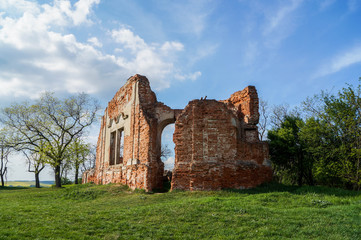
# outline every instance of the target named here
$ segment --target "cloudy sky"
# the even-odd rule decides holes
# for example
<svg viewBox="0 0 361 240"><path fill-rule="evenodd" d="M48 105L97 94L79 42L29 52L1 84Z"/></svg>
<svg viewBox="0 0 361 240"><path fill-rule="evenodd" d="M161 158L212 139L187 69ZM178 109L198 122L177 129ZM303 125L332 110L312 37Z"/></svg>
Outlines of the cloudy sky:
<svg viewBox="0 0 361 240"><path fill-rule="evenodd" d="M234 92L242 89L248 85L255 85L261 98L272 104L287 103L292 106L297 105L308 96L318 93L323 89L336 91L348 83L356 85L361 74L361 1L353 0L237 0L199 0L195 1L131 0L0 0L0 108L13 102L37 98L42 91L54 91L60 96L78 92L86 92L99 99L104 107L114 94L125 82L127 78L137 73L147 76L160 101L174 108L184 108L189 100L206 96L210 99L226 99ZM8 177L19 179L19 174Z"/></svg>

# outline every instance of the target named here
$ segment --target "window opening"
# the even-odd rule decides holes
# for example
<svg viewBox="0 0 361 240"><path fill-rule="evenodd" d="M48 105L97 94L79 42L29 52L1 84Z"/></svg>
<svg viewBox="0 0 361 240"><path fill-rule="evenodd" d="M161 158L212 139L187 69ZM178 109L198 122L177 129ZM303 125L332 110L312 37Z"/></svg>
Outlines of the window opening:
<svg viewBox="0 0 361 240"><path fill-rule="evenodd" d="M111 132L110 139L110 144L109 161L109 165L114 165L115 163L115 148L116 138L115 140L116 136L116 131L112 131L114 132Z"/></svg>
<svg viewBox="0 0 361 240"><path fill-rule="evenodd" d="M117 145L116 160L116 164L123 164L123 159L124 141L124 129L122 128L117 130Z"/></svg>

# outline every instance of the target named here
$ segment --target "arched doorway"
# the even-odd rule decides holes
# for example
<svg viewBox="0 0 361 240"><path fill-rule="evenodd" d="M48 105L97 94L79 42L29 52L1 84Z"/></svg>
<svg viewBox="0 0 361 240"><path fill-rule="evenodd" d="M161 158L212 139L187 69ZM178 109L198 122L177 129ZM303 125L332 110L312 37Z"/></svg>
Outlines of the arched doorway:
<svg viewBox="0 0 361 240"><path fill-rule="evenodd" d="M171 186L172 172L174 167L175 159L175 153L174 151L175 145L173 141L173 136L175 128L174 119L168 119L163 121L158 125L157 148L158 161L161 161L163 166L164 166L164 170L162 174L163 191L169 191Z"/></svg>
<svg viewBox="0 0 361 240"><path fill-rule="evenodd" d="M161 136L161 159L164 164L164 170L167 171L172 171L174 167L175 156L175 152L174 151L175 145L173 141L173 137L175 124L171 123L166 126L163 130Z"/></svg>

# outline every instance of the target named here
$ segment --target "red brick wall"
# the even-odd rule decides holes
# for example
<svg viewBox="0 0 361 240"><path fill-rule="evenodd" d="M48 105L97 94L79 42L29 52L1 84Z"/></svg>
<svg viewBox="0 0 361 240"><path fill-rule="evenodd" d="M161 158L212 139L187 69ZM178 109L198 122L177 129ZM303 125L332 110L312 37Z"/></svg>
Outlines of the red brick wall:
<svg viewBox="0 0 361 240"><path fill-rule="evenodd" d="M225 103L212 100L194 100L189 103L182 113L177 119L175 126L174 140L176 147L175 167L173 171L172 189L195 190L216 190L224 188L244 188L253 187L271 179L272 173L270 167L261 164L268 158L267 145L261 142L256 143L252 142L242 141L239 136L238 128L241 123L236 114ZM246 112L250 110L249 103L242 106L249 106L239 110Z"/></svg>
<svg viewBox="0 0 361 240"><path fill-rule="evenodd" d="M175 122L174 140L175 144L175 167L173 171L172 189L197 190L215 190L225 188L247 188L256 186L272 178L272 172L268 162L268 147L266 143L259 141L257 127L259 115L258 110L258 96L255 87L250 86L231 95L229 99L224 101L208 100L194 100L189 103L184 110L172 109L157 100L149 85L149 81L144 76L136 75L129 79L109 103L102 119L97 148L97 156L95 168L83 174L84 183L91 181L98 184L117 183L126 184L133 189L140 188L148 191L162 187L162 180L164 165L160 159L161 139L162 130L167 124ZM124 130L123 164L109 165L110 143L110 133L120 128Z"/></svg>
<svg viewBox="0 0 361 240"><path fill-rule="evenodd" d="M98 139L96 164L95 169L84 174L84 182L92 181L98 184L117 183L127 184L132 189L139 188L149 191L153 189L162 187L162 180L164 165L161 160L157 148L157 137L158 119L156 113L157 107L164 108L164 112L175 112L165 105L158 102L154 93L151 89L147 77L136 75L129 79L126 83L115 95L109 103L102 120L101 127ZM109 141L109 137L110 133L120 128L124 129L123 163L115 165L109 165L109 155L111 152Z"/></svg>

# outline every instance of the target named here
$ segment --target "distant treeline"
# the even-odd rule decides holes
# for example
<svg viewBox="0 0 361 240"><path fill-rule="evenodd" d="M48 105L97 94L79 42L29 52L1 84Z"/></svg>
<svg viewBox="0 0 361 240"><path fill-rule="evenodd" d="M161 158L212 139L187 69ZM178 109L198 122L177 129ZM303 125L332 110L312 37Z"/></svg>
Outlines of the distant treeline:
<svg viewBox="0 0 361 240"><path fill-rule="evenodd" d="M7 184L5 184L9 187L36 187L35 181L27 180L29 181L23 180L17 180L13 181L7 181ZM53 185L54 183L54 181L40 181L40 182L43 187L49 187Z"/></svg>

